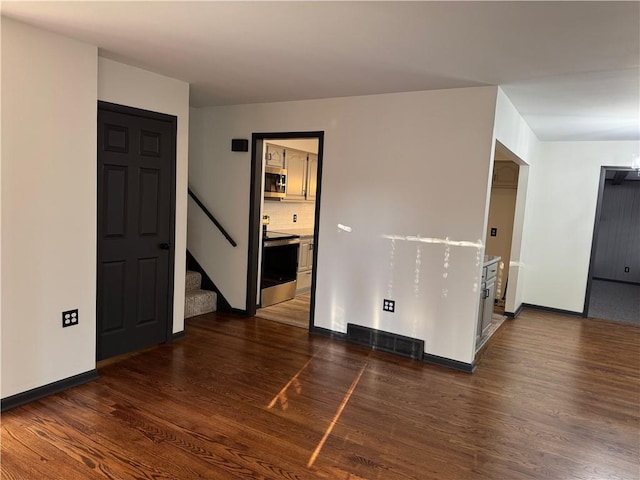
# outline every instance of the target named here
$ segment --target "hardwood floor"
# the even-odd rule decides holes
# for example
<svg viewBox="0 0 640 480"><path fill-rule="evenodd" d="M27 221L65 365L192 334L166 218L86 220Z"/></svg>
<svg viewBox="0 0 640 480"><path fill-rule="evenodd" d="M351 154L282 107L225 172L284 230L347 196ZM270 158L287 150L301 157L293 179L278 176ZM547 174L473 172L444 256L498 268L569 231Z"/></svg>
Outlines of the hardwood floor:
<svg viewBox="0 0 640 480"><path fill-rule="evenodd" d="M498 330L507 319L507 317L501 314L494 311L492 315L492 319L491 324L488 328L486 334L480 342L476 344L476 354L478 354L490 340L491 338Z"/></svg>
<svg viewBox="0 0 640 480"><path fill-rule="evenodd" d="M310 293L305 293L296 296L294 299L257 310L256 317L278 322L307 329L309 329L310 303Z"/></svg>
<svg viewBox="0 0 640 480"><path fill-rule="evenodd" d="M186 338L101 367L99 380L12 410L2 415L2 479L255 479L537 479L638 479L640 470L640 364L640 327L527 310L518 319L505 322L485 348L473 375L366 349L279 323L214 314L188 319Z"/></svg>

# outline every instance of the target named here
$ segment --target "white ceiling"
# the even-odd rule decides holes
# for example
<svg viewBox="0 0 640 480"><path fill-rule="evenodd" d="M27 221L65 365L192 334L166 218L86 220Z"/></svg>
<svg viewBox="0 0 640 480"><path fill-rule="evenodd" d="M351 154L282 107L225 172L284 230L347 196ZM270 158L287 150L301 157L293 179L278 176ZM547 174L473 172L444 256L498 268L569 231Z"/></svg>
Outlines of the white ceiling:
<svg viewBox="0 0 640 480"><path fill-rule="evenodd" d="M294 100L499 84L541 140L640 140L640 2L634 2L284 2L2 2L3 15L98 45L102 56L190 82L192 106L206 106Z"/></svg>

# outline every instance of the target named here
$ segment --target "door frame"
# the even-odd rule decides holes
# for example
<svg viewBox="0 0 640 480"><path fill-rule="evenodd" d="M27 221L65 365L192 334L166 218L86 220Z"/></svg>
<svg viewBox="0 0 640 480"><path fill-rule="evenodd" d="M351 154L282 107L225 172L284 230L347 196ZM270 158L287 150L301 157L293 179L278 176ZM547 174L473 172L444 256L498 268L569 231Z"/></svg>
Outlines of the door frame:
<svg viewBox="0 0 640 480"><path fill-rule="evenodd" d="M246 316L255 316L257 308L258 280L258 264L260 244L260 230L261 226L260 209L262 198L263 152L263 141L271 139L306 139L313 138L318 140L318 159L314 222L314 245L309 324L311 330L314 324L315 291L317 271L318 239L318 228L320 217L321 183L323 160L324 131L309 131L305 132L280 132L252 133L250 197L247 274Z"/></svg>
<svg viewBox="0 0 640 480"><path fill-rule="evenodd" d="M516 318L521 314L524 303L517 304L518 298L517 294L519 285L517 281L522 267L511 266L512 261L517 257L517 262L521 262L522 256L522 251L524 220L526 209L527 192L529 183L529 169L530 165L498 140L496 139L493 146L494 159L491 163L491 174L492 176L495 162L495 153L499 152L509 160L518 166L518 180L516 188L515 210L510 241L510 254L507 279L511 279L511 289L506 285L502 288L506 287L505 304L504 316L511 318ZM484 234L483 241L486 251L486 239L492 193L493 179L487 193L486 217L487 223ZM512 311L507 309L508 303Z"/></svg>
<svg viewBox="0 0 640 480"><path fill-rule="evenodd" d="M177 152L177 116L142 109L114 103L98 100L96 116L100 110L167 122L171 125L172 133L172 144L170 159L170 192L169 221L169 236L171 240L169 245L168 256L168 269L167 311L165 331L165 343L173 339L175 272L176 208L176 174ZM102 203L97 194L99 186L98 184L99 172L96 171L96 291L96 321L97 323L100 309L97 274L99 270L100 256L100 238L98 234L100 209ZM98 352L98 331L96 327L96 359ZM96 154L98 154L99 143L98 139ZM96 162L98 165L98 159L96 155Z"/></svg>
<svg viewBox="0 0 640 480"><path fill-rule="evenodd" d="M595 258L597 250L597 241L599 234L603 199L606 176L608 171L620 171L631 172L635 170L629 167L611 166L601 166L596 208L595 215L590 257L584 305L583 306L582 317L587 319L592 287L592 280Z"/></svg>

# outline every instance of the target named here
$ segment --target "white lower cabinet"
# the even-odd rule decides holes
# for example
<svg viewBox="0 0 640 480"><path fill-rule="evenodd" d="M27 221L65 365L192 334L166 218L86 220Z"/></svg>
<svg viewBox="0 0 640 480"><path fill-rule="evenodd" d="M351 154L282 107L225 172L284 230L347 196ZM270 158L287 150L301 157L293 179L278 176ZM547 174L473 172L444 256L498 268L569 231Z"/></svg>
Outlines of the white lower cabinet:
<svg viewBox="0 0 640 480"><path fill-rule="evenodd" d="M478 317L476 340L476 349L480 348L486 340L486 337L492 324L496 290L496 281L499 256L498 259L486 264L483 268L482 273L481 296Z"/></svg>
<svg viewBox="0 0 640 480"><path fill-rule="evenodd" d="M297 275L296 294L301 293L305 293L311 289L312 273L312 269L304 272L298 272Z"/></svg>
<svg viewBox="0 0 640 480"><path fill-rule="evenodd" d="M313 237L302 237L300 243L298 263L297 280L296 294L300 293L304 293L310 290L311 286L313 259Z"/></svg>

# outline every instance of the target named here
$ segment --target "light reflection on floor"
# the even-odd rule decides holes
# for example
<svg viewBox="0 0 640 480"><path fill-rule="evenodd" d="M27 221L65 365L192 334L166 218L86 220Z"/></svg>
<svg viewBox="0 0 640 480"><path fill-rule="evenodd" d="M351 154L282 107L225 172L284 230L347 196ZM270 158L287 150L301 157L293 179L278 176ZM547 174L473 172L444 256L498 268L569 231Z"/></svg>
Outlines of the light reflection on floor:
<svg viewBox="0 0 640 480"><path fill-rule="evenodd" d="M306 369L313 359L317 354L315 354L310 358L287 383L280 391L272 400L266 408L270 409L279 401L282 409L287 411L288 405L288 398L286 393L289 387L293 385L296 393L299 394L302 392L302 388L298 380L299 375Z"/></svg>
<svg viewBox="0 0 640 480"><path fill-rule="evenodd" d="M338 422L343 411L347 405L361 378L365 370L369 366L366 362L360 369L350 386L337 409L325 432L308 461L307 467L311 467L318 457L324 445L331 434L332 431ZM266 408L271 410L277 403L284 412L289 408L289 401L287 392L292 386L296 394L300 395L302 392L302 386L298 378L308 367L314 358L320 354L322 349L307 360L307 362L298 370L271 401Z"/></svg>
<svg viewBox="0 0 640 480"><path fill-rule="evenodd" d="M334 416L326 430L324 435L317 446L310 458L307 467L311 467L319 455L327 439L330 435L334 427L337 423L344 409L348 403L364 372L368 364L365 363L352 383Z"/></svg>

